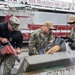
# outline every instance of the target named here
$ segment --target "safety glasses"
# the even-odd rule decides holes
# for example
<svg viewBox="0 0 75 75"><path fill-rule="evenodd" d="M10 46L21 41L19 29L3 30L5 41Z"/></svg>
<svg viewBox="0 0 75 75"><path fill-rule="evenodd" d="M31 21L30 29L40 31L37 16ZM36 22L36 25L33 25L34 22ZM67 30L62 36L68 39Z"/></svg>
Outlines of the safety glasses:
<svg viewBox="0 0 75 75"><path fill-rule="evenodd" d="M71 24L69 25L75 24L75 20L74 22L69 22L66 24Z"/></svg>

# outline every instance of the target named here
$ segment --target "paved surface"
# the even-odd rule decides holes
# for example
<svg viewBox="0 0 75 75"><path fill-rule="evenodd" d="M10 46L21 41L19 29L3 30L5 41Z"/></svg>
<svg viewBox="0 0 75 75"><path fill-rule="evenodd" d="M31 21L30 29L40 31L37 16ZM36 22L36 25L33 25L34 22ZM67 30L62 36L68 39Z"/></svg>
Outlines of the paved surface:
<svg viewBox="0 0 75 75"><path fill-rule="evenodd" d="M28 56L28 44L23 44L23 46L21 50L21 54L18 55L20 59L21 62L19 64L16 60L14 68L12 70L11 74L16 74L23 60L25 56Z"/></svg>
<svg viewBox="0 0 75 75"><path fill-rule="evenodd" d="M28 56L28 52L23 52L19 55L18 55L20 59L21 62L19 64L16 60L14 68L12 70L11 74L16 74L23 60L25 56Z"/></svg>
<svg viewBox="0 0 75 75"><path fill-rule="evenodd" d="M19 56L21 60L21 63L19 63L16 61L14 68L12 70L12 74L16 74L20 66L20 65L22 62L25 56L28 56L28 44L24 44L22 50L22 52ZM69 47L67 42L66 46L67 48L67 52L71 52Z"/></svg>
<svg viewBox="0 0 75 75"><path fill-rule="evenodd" d="M19 64L16 60L15 65L11 72L12 75L16 75L17 72L24 58L24 57L28 56L28 44L23 44L23 48L21 49L22 53L19 55L18 55L21 61ZM2 73L3 65L1 69L0 72L1 70L0 75L2 75ZM68 53L70 51L68 47L67 46ZM43 74L42 73L42 75L43 75ZM49 75L49 74L48 73L48 75Z"/></svg>

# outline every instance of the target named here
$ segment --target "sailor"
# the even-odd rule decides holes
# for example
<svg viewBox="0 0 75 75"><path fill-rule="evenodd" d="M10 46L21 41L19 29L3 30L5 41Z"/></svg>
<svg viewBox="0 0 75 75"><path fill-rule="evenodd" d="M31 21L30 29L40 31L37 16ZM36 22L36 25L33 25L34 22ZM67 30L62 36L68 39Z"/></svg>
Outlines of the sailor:
<svg viewBox="0 0 75 75"><path fill-rule="evenodd" d="M75 41L75 15L70 15L68 19L68 22L67 23L72 26L71 33L70 34L70 38L74 41ZM70 44L69 42L69 46L72 47L70 48L74 50L75 48L75 42L72 42Z"/></svg>
<svg viewBox="0 0 75 75"><path fill-rule="evenodd" d="M29 55L33 55L41 53L42 54L43 54L43 50L45 47L47 43L47 42L51 44L52 44L53 40L55 39L52 34L52 30L54 30L55 29L52 22L46 21L48 22L45 22L41 28L35 30L31 35L29 42Z"/></svg>
<svg viewBox="0 0 75 75"><path fill-rule="evenodd" d="M19 54L21 53L21 50L20 50L22 46L23 37L19 29L20 22L18 18L14 16L12 16L6 24L6 22L0 23L0 43L5 44L9 42L10 42L15 49L16 53ZM5 50L2 56L0 54L0 64L1 66L2 62L4 62L4 66L3 75L10 75L11 73L11 71L15 63L15 57L11 54L14 54L10 51L6 50L6 52Z"/></svg>

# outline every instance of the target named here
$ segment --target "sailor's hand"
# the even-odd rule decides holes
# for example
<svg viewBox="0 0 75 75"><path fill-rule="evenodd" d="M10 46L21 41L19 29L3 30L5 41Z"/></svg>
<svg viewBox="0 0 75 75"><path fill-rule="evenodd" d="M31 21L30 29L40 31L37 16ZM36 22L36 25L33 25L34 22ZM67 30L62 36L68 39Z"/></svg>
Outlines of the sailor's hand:
<svg viewBox="0 0 75 75"><path fill-rule="evenodd" d="M6 38L1 38L0 41L4 44L8 43L8 39Z"/></svg>
<svg viewBox="0 0 75 75"><path fill-rule="evenodd" d="M17 54L20 54L21 52L20 48L17 48L16 51Z"/></svg>
<svg viewBox="0 0 75 75"><path fill-rule="evenodd" d="M50 44L52 44L54 40L50 40Z"/></svg>
<svg viewBox="0 0 75 75"><path fill-rule="evenodd" d="M16 50L16 53L19 54L22 52L20 50Z"/></svg>

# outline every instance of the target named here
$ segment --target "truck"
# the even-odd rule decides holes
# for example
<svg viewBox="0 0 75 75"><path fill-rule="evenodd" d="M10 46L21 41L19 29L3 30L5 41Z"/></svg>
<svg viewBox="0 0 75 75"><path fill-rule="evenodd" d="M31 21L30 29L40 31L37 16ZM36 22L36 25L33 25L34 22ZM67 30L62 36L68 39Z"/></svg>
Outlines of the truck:
<svg viewBox="0 0 75 75"><path fill-rule="evenodd" d="M54 37L60 37L65 38L69 37L70 33L70 31L72 28L71 26L67 24L68 18L70 15L74 15L75 14L74 9L74 7L72 10L71 6L72 4L70 3L58 1L51 1L47 0L49 1L43 0L45 1L41 0L22 0L20 5L19 3L18 5L15 3L16 4L6 3L7 2L3 3L3 4L5 8L0 8L1 12L0 10L0 22L8 22L9 18L13 15L14 15L20 19L20 24L21 22L20 27L20 29L22 33L24 41L27 41L28 42L30 38L31 33L35 30L39 28L47 21L52 21L53 24L56 29L57 30L53 30L53 33Z"/></svg>

